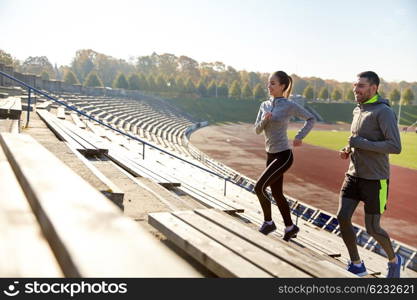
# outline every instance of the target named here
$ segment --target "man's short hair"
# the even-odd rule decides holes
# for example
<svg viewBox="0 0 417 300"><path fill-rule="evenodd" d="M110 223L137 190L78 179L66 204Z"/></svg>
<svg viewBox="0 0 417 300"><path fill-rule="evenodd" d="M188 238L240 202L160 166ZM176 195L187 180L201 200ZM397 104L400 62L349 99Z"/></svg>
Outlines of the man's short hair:
<svg viewBox="0 0 417 300"><path fill-rule="evenodd" d="M375 84L379 88L380 80L378 76L375 72L371 71L364 71L366 72L362 72L357 75L360 78L367 78L370 84Z"/></svg>

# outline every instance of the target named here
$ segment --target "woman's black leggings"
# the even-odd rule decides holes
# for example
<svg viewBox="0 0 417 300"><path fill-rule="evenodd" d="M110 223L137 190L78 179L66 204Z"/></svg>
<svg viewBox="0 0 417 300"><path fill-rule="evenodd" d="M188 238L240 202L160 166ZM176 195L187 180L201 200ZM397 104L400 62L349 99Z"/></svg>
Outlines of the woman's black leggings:
<svg viewBox="0 0 417 300"><path fill-rule="evenodd" d="M263 212L265 221L269 221L272 220L271 211L271 203L265 189L269 186L271 187L272 195L277 204L286 226L291 226L292 224L291 216L289 206L286 199L283 194L283 175L291 166L293 162L293 155L291 149L276 153L267 153L267 167L258 180L255 186L255 190L261 205Z"/></svg>

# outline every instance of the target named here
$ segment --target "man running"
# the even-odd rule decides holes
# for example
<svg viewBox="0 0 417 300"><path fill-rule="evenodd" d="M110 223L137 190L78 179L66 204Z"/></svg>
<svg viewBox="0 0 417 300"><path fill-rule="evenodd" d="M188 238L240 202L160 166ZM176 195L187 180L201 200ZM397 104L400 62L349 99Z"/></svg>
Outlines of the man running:
<svg viewBox="0 0 417 300"><path fill-rule="evenodd" d="M340 194L339 210L337 216L340 226L341 234L349 253L351 261L348 265L348 271L360 276L367 275L366 267L359 257L356 241L356 236L351 223L351 218L359 202L364 201L366 231L382 246L389 260L387 278L400 277L400 270L404 260L399 254L395 255L389 236L385 230L380 226L380 219L386 209L387 203L390 170L388 154L392 153L399 154L401 150L401 142L396 117L387 100L381 98L377 91L380 81L378 75L370 70L359 74L353 90L358 105L353 112L353 120L351 126L351 135L348 141L348 145L340 151L340 158L345 159L351 158L350 163Z"/></svg>

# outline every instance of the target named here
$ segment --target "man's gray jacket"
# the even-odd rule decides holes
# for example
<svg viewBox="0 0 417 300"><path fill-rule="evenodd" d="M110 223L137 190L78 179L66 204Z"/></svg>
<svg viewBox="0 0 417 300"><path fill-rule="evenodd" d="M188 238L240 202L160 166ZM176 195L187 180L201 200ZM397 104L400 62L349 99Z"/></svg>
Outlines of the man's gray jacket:
<svg viewBox="0 0 417 300"><path fill-rule="evenodd" d="M389 179L390 173L389 159L388 154L392 153L398 155L401 151L401 142L396 117L387 100L383 99L378 95L376 101L372 103L360 104L353 110L353 119L351 127L352 136L349 141L349 145L352 149L350 165L347 174L361 178L374 180Z"/></svg>

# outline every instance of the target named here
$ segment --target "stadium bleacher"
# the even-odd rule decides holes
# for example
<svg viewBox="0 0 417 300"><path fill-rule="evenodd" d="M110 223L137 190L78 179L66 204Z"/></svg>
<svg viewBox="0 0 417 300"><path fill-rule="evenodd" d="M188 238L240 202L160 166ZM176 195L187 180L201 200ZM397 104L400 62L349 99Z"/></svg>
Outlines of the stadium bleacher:
<svg viewBox="0 0 417 300"><path fill-rule="evenodd" d="M282 241L283 224L277 221L278 231L267 238L256 231L262 219L259 203L253 192L254 181L205 155L189 143L189 135L202 126L169 106L153 103L151 98L136 99L118 97L60 94L60 98L67 106L60 106L44 95L40 97L31 118L38 118L62 141L81 155L84 163L105 161L129 176L130 180L153 193L168 208L164 211L149 211L149 223L168 239L217 276L224 277L353 277L345 269L348 256L338 231L334 216L303 203L296 199L289 198L292 212L299 217L297 221L301 230L297 238L288 243ZM147 231L128 218L101 193L94 189L30 136L23 133L0 133L2 174L9 174L9 178L17 177L13 184L0 179L0 184L22 189L26 205L25 212L33 214L30 230L42 230L40 246L51 271L38 270L40 262L34 262L29 269L15 273L2 272L2 276L54 276L166 277L199 276L199 274ZM386 260L364 230L357 225L360 253L373 277L385 277ZM395 240L397 251L406 257L407 270L402 274L407 277L416 277L416 250ZM89 251L84 251L86 246L105 250L95 256ZM170 197L184 205L170 205ZM76 237L87 243L80 245L75 242ZM123 188L114 186L118 193L123 193ZM16 230L11 223L6 225L9 230ZM124 204L113 200L122 210ZM19 242L15 240L15 247L19 248ZM16 256L16 260L29 259ZM99 262L106 262L104 269ZM33 176L38 172L45 176ZM36 209L42 203L43 210ZM93 118L103 121L98 123Z"/></svg>

